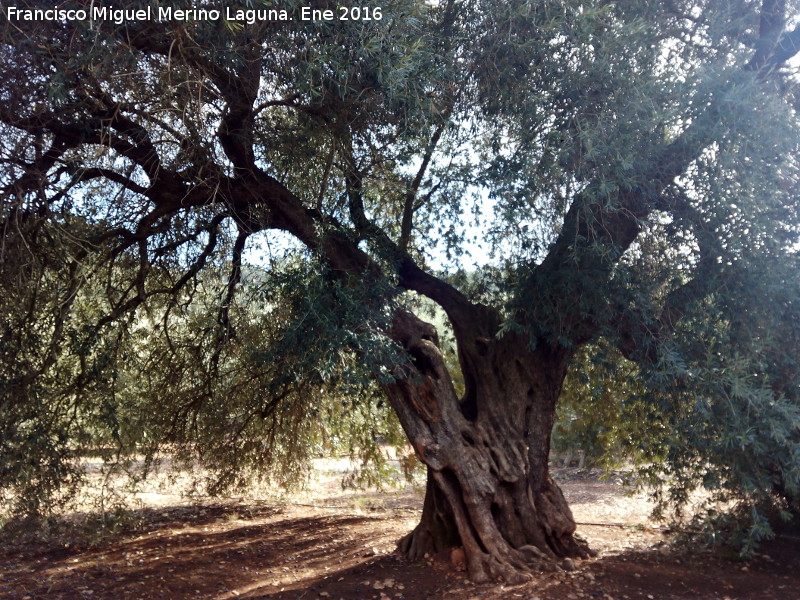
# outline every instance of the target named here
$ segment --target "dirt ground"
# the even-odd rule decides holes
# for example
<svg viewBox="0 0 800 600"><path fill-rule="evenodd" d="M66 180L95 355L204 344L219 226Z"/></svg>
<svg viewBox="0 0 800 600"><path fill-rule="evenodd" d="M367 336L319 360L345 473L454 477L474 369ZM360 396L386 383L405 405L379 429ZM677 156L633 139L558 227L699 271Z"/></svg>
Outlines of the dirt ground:
<svg viewBox="0 0 800 600"><path fill-rule="evenodd" d="M397 540L414 526L421 506L420 492L411 488L389 492L342 492L337 482L344 465L326 460L309 491L280 499L249 496L221 501L188 501L161 490L142 494L137 529L95 546L11 540L0 549L0 598L7 600L259 599L394 600L488 600L511 597L532 600L659 600L663 599L780 600L800 599L800 540L781 539L766 545L755 559L745 563L707 554L688 555L670 549L665 534L646 519L650 508L645 497L627 494L617 482L600 480L591 473L561 470L557 473L583 535L599 553L598 558L577 562L575 571L542 574L522 586L474 585L443 556L412 564L391 553Z"/></svg>

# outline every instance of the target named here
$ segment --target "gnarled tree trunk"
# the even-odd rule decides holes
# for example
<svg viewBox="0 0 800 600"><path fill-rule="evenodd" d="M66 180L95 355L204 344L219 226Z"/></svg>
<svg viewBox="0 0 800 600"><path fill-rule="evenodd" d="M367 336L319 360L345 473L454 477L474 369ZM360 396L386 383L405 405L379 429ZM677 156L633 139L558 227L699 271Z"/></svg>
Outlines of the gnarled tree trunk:
<svg viewBox="0 0 800 600"><path fill-rule="evenodd" d="M396 315L391 336L405 347L413 363L397 369L394 382L385 389L419 457L428 466L428 482L421 521L413 531L400 542L399 550L414 559L451 547L463 546L470 578L477 581L491 579L517 582L526 579L531 570L556 569L564 558L588 558L590 549L575 533L575 522L562 493L548 473L548 456L556 403L566 371L568 352L545 349L530 351L525 338L512 334L499 338L485 334L497 329L490 314L455 325L466 386L465 398L458 399L440 353L434 327L403 311Z"/></svg>

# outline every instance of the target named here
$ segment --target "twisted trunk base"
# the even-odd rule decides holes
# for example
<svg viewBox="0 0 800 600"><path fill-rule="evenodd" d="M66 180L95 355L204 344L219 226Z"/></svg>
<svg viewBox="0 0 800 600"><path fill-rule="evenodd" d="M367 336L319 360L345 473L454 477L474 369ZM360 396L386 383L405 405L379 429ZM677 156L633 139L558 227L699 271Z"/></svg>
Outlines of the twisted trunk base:
<svg viewBox="0 0 800 600"><path fill-rule="evenodd" d="M439 351L435 329L406 312L395 317L394 337L403 344L413 362L395 372L395 382L384 387L419 458L428 466L428 479L422 517L416 528L399 542L398 551L415 560L455 547L463 547L469 576L475 581L500 580L514 584L528 579L533 571L560 569L565 560L592 556L589 546L575 534L575 522L562 493L549 474L547 463L556 402L566 369L566 357L548 351L530 352L525 341L510 337L498 339L475 335L474 351L464 343L459 349L468 392L463 399L457 397Z"/></svg>
<svg viewBox="0 0 800 600"><path fill-rule="evenodd" d="M550 479L544 489L535 495L525 491L519 486L498 482L488 509L470 493L466 493L451 473L429 471L422 515L417 527L398 542L398 551L412 560L419 560L452 548L463 547L470 579L478 582L490 580L518 583L526 581L533 572L558 570L567 567L566 559L582 559L595 555L587 543L575 534L575 524L570 510L558 486Z"/></svg>

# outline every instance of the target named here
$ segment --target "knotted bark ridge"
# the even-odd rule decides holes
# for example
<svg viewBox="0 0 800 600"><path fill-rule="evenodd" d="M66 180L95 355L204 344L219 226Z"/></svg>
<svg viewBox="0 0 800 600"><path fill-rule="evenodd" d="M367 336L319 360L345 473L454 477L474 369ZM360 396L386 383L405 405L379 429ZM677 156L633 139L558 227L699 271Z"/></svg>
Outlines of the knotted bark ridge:
<svg viewBox="0 0 800 600"><path fill-rule="evenodd" d="M563 495L546 468L550 435L563 368L559 361L529 351L518 339L483 340L481 351L462 363L473 367L465 379L476 382L463 400L458 398L440 352L435 329L409 313L397 313L391 334L411 356L409 363L396 368L394 383L385 386L387 393L416 452L428 468L427 490L421 520L415 529L400 541L398 550L414 561L456 546L463 546L470 577L475 581L500 580L513 583L525 581L534 570L556 570L565 558L585 558L591 555L588 545L575 534L575 522Z"/></svg>

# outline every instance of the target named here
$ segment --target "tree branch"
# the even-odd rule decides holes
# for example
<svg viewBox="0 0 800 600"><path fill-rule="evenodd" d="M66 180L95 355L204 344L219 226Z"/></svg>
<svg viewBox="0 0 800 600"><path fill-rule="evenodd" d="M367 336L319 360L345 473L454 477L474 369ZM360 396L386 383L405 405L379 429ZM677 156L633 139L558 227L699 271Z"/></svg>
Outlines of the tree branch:
<svg viewBox="0 0 800 600"><path fill-rule="evenodd" d="M759 71L769 62L775 47L784 31L786 23L786 0L763 0L760 13L759 39L757 40L755 53L745 68L748 70Z"/></svg>
<svg viewBox="0 0 800 600"><path fill-rule="evenodd" d="M230 318L230 307L232 303L236 288L241 280L242 274L242 256L246 242L250 234L247 230L240 228L232 250L231 269L226 287L226 292L220 307L218 321L222 327L226 339L235 337L235 332L231 329Z"/></svg>
<svg viewBox="0 0 800 600"><path fill-rule="evenodd" d="M140 185L128 178L115 171L109 169L97 167L93 168L89 167L83 168L73 177L73 183L78 183L88 181L94 179L103 178L118 184L135 193L146 196L149 189Z"/></svg>
<svg viewBox="0 0 800 600"><path fill-rule="evenodd" d="M800 52L800 25L793 30L785 34L779 41L768 63L769 70L773 70L781 66Z"/></svg>
<svg viewBox="0 0 800 600"><path fill-rule="evenodd" d="M415 177L405 195L401 224L401 231L398 246L401 251L406 252L409 244L412 230L413 219L413 215L415 208L414 203L424 176L427 170L436 147L447 123L448 116L436 129L426 149L422 163Z"/></svg>

